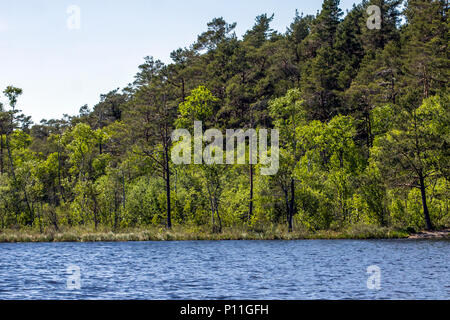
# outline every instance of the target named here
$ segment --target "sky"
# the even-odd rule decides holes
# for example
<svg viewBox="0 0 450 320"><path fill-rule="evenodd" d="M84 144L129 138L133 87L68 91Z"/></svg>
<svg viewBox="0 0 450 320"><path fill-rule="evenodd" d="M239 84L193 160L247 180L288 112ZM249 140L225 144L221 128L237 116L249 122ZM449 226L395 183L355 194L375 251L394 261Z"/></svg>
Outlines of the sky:
<svg viewBox="0 0 450 320"><path fill-rule="evenodd" d="M321 0L176 0L170 1L134 0L23 0L18 1L0 0L0 88L2 92L9 84L24 89L17 105L26 115L30 115L36 124L42 119L62 118L63 114L76 115L82 105L88 104L91 109L99 100L100 95L125 86L132 81L145 56L152 56L166 63L170 63L170 52L181 47L188 47L197 40L197 35L207 30L207 23L216 17L223 17L228 23L237 22L236 33L240 37L253 26L256 16L263 13L275 14L271 28L283 33L293 20L295 9L306 14L316 14L321 7ZM341 0L341 7L344 12L359 0ZM6 98L1 94L0 101L6 105ZM73 10L73 6L79 9L79 15Z"/></svg>

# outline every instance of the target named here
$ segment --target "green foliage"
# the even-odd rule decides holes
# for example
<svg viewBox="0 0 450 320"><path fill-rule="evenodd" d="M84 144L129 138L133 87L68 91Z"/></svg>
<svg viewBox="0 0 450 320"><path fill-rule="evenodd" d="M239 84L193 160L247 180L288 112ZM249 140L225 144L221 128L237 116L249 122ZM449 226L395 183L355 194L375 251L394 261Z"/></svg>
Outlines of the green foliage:
<svg viewBox="0 0 450 320"><path fill-rule="evenodd" d="M179 109L180 118L178 124L178 126L185 128L186 124L185 122L190 120L192 125L194 121L204 121L212 117L213 113L213 109L212 105L219 100L204 86L199 86L198 88L194 89L188 97L180 104Z"/></svg>
<svg viewBox="0 0 450 320"><path fill-rule="evenodd" d="M273 15L260 14L251 28L239 39L234 32L237 24L214 18L192 46L171 52L172 63L167 64L148 56L139 67L134 82L120 91L116 89L100 96L100 101L91 109L84 105L77 116L46 120L32 126L30 118L19 112L21 89L9 85L3 92L8 105L0 104L0 230L25 228L42 234L41 239L116 239L110 234L103 234L101 230L128 230L132 228L149 228L157 232L120 235L118 239L173 239L178 237L218 239L223 238L294 238L309 237L313 231L318 237L382 237L404 236L403 231L394 233L391 229L408 230L449 227L450 171L450 134L448 30L448 6L441 0L409 0L401 13L401 0L372 0L356 5L344 16L337 0L324 0L321 11L315 16L296 15L284 34L272 30ZM278 129L280 134L280 165L276 176L260 175L261 165L174 165L169 158L173 145L171 134L176 127L192 131L195 120L203 121L203 129ZM381 30L366 28L368 5L379 5L382 15ZM97 230L95 234L81 235L82 230ZM164 225L169 229L173 222L175 231L161 231ZM177 228L190 231L182 237ZM76 231L64 233L69 227Z"/></svg>

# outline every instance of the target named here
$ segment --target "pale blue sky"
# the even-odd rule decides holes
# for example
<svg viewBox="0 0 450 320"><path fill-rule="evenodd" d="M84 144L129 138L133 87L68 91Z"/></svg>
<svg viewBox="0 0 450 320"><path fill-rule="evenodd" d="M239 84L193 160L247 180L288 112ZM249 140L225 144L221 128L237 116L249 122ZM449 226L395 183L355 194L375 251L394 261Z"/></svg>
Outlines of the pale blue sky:
<svg viewBox="0 0 450 320"><path fill-rule="evenodd" d="M170 62L169 53L180 47L187 47L195 41L198 34L206 30L206 24L214 18L222 16L229 22L237 22L236 32L239 37L254 24L254 18L261 13L276 14L271 28L284 32L293 19L296 9L307 14L314 14L320 9L322 0L232 0L224 1L202 0L165 1L145 0L21 0L0 0L0 88L2 92L8 84L23 88L24 92L17 105L37 123L42 119L59 118L65 113L72 115L77 114L80 107L87 103L91 108L99 99L99 95L119 87L122 88L132 81L138 65L142 63L144 57L150 55L165 62ZM77 5L81 10L81 30L70 30L66 27L69 15L66 11L70 5ZM344 11L351 8L354 3L360 0L341 0L341 7ZM2 94L0 101L6 102Z"/></svg>

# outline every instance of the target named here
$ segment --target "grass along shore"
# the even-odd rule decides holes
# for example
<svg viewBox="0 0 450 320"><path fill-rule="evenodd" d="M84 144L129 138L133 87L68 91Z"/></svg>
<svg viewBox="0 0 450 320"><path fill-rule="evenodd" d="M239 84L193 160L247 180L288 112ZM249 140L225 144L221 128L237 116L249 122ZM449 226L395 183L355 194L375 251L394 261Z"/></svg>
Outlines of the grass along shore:
<svg viewBox="0 0 450 320"><path fill-rule="evenodd" d="M295 230L289 233L284 226L275 226L263 231L258 231L242 228L224 228L223 233L211 233L209 229L196 227L192 228L180 226L175 226L171 231L164 228L153 227L115 231L107 230L95 230L87 228L75 228L65 229L58 231L48 231L41 233L37 230L29 229L12 230L14 229L0 230L0 242L98 242L144 241L178 241L201 240L286 240L321 239L402 239L406 238L421 239L446 238L450 239L450 228L442 231L412 233L402 230L365 225L356 225L344 230L339 231L323 230L314 232Z"/></svg>

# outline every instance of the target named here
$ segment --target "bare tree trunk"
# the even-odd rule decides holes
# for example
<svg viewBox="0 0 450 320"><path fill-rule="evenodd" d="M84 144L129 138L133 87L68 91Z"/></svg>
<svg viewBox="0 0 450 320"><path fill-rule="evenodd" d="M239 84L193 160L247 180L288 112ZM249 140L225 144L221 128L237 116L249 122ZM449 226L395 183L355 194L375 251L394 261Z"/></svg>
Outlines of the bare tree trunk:
<svg viewBox="0 0 450 320"><path fill-rule="evenodd" d="M215 209L217 216L219 224L218 234L219 233L223 232L222 231L222 225L221 218L219 212L218 204L217 199L214 199Z"/></svg>
<svg viewBox="0 0 450 320"><path fill-rule="evenodd" d="M58 233L59 229L58 223L57 216L56 212L53 210L54 209L49 207L49 210L51 214L51 221L54 226L56 231L57 231Z"/></svg>
<svg viewBox="0 0 450 320"><path fill-rule="evenodd" d="M0 173L3 174L4 172L4 168L3 155L4 145L3 138L3 134L1 134L0 137Z"/></svg>
<svg viewBox="0 0 450 320"><path fill-rule="evenodd" d="M293 219L295 208L295 182L293 178L291 178L291 182L290 189L291 195L289 207L289 220L288 222L289 232L292 232L293 230Z"/></svg>
<svg viewBox="0 0 450 320"><path fill-rule="evenodd" d="M253 208L254 180L254 169L252 159L252 151L253 147L252 143L253 141L250 137L249 142L249 159L250 179L250 191L249 208L248 220L249 222L253 215ZM250 107L250 129L253 129L254 125L253 108L253 107L254 106Z"/></svg>
<svg viewBox="0 0 450 320"><path fill-rule="evenodd" d="M212 233L215 233L215 207L212 192L210 187L208 183L207 186L207 187L210 204L211 212L212 231Z"/></svg>
<svg viewBox="0 0 450 320"><path fill-rule="evenodd" d="M122 174L122 189L123 205L123 209L125 209L126 204L125 183L125 176L123 171Z"/></svg>
<svg viewBox="0 0 450 320"><path fill-rule="evenodd" d="M94 206L94 229L97 230L98 224L98 207L97 202L96 195L93 196Z"/></svg>
<svg viewBox="0 0 450 320"><path fill-rule="evenodd" d="M125 212L126 202L126 196L125 181L125 177L123 169L122 172L122 207L124 212ZM116 217L116 226L118 223L120 218L119 217L119 213L117 208Z"/></svg>
<svg viewBox="0 0 450 320"><path fill-rule="evenodd" d="M427 229L430 230L434 229L433 228L433 227L429 213L426 198L426 190L424 180L422 173L419 174L420 186L421 194L422 198L423 210L424 215Z"/></svg>
<svg viewBox="0 0 450 320"><path fill-rule="evenodd" d="M167 211L167 228L170 229L172 228L171 215L171 209L170 188L170 173L169 162L168 147L165 147L165 173L166 191Z"/></svg>
<svg viewBox="0 0 450 320"><path fill-rule="evenodd" d="M65 202L65 200L63 188L62 184L61 167L61 153L60 149L61 139L61 134L59 134L58 141L57 149L58 163L58 187L61 199ZM59 202L58 200L58 204L59 206Z"/></svg>
<svg viewBox="0 0 450 320"><path fill-rule="evenodd" d="M212 232L215 233L215 211L212 198L210 198L211 207L212 221Z"/></svg>
<svg viewBox="0 0 450 320"><path fill-rule="evenodd" d="M185 81L183 77L182 79L182 102L186 101L185 100Z"/></svg>
<svg viewBox="0 0 450 320"><path fill-rule="evenodd" d="M254 184L254 173L253 166L254 165L250 164L250 194L249 211L248 220L249 222L253 215L253 202Z"/></svg>
<svg viewBox="0 0 450 320"><path fill-rule="evenodd" d="M43 203L44 202L40 201L40 206L41 208L38 219L39 219L39 225L40 233L42 233L43 232L42 227L42 223L43 207Z"/></svg>
<svg viewBox="0 0 450 320"><path fill-rule="evenodd" d="M116 181L114 193L114 212L113 227L114 232L117 228L118 220L118 212L120 204L119 196L119 192L118 189L120 186Z"/></svg>
<svg viewBox="0 0 450 320"><path fill-rule="evenodd" d="M290 206L289 195L287 187L282 187L285 196L286 212L286 221L289 225L290 215Z"/></svg>

